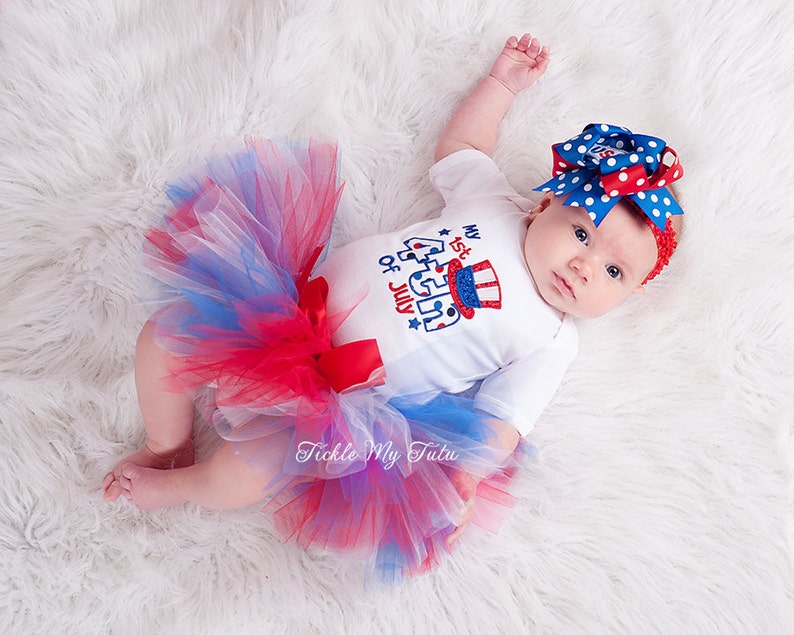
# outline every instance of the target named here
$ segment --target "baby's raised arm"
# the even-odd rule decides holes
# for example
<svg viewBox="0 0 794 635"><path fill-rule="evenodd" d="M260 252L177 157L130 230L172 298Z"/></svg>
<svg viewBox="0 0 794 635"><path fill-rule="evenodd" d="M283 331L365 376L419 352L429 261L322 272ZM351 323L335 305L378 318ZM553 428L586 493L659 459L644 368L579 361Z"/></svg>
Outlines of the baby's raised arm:
<svg viewBox="0 0 794 635"><path fill-rule="evenodd" d="M490 155L495 148L498 128L503 117L518 92L532 85L546 70L549 60L549 49L541 44L527 32L520 39L510 36L488 75L484 78L461 104L450 119L436 146L435 157L436 162L459 149L474 148Z"/></svg>

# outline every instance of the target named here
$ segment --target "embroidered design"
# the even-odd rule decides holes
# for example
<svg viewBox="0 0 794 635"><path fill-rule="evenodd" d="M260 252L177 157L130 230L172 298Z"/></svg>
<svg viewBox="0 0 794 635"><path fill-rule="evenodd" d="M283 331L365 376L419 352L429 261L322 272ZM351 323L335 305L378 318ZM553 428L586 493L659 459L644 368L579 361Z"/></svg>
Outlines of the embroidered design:
<svg viewBox="0 0 794 635"><path fill-rule="evenodd" d="M383 274L390 276L388 287L394 299L396 312L412 316L407 321L407 328L419 331L432 332L447 328L457 323L461 317L468 320L474 318L476 311L482 309L500 309L502 305L501 290L498 277L490 261L485 260L469 265L464 261L473 254L472 242L481 239L477 224L469 224L456 229L444 228L438 232L442 239L418 237L412 237L403 243L405 248L399 250L394 254L385 254L378 259Z"/></svg>
<svg viewBox="0 0 794 635"><path fill-rule="evenodd" d="M471 319L474 315L474 309L485 308L501 309L501 289L496 273L488 260L464 268L459 260L454 259L449 262L448 273L450 293L457 308L466 319Z"/></svg>

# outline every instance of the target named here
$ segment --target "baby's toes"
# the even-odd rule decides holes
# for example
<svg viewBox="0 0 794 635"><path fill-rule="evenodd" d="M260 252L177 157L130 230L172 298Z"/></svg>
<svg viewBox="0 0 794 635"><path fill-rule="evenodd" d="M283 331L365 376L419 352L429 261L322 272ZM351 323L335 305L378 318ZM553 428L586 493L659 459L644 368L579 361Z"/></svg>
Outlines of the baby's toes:
<svg viewBox="0 0 794 635"><path fill-rule="evenodd" d="M126 463L118 466L104 477L103 482L103 498L108 502L114 501L122 495L129 499L130 497L131 484L130 480L124 473L124 468L130 463Z"/></svg>
<svg viewBox="0 0 794 635"><path fill-rule="evenodd" d="M106 502L111 502L116 500L124 491L120 483L111 473L105 477L105 481L103 484L103 497Z"/></svg>

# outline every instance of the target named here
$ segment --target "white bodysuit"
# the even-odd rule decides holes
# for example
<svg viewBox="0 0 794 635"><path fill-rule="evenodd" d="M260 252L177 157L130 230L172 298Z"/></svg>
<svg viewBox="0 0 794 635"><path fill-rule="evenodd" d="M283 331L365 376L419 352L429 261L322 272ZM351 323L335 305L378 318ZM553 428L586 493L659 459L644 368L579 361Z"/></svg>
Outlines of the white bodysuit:
<svg viewBox="0 0 794 635"><path fill-rule="evenodd" d="M332 252L316 271L329 281L328 314L342 314L354 306L334 334L334 345L362 339L376 338L386 370L386 386L389 393L412 394L430 391L461 392L481 381L475 400L477 408L514 425L522 435L528 433L556 390L578 347L574 322L545 303L539 295L527 267L523 251L529 202L516 193L490 157L476 150L462 150L444 158L430 169L430 180L447 204L439 218L415 224L400 231L360 239Z"/></svg>

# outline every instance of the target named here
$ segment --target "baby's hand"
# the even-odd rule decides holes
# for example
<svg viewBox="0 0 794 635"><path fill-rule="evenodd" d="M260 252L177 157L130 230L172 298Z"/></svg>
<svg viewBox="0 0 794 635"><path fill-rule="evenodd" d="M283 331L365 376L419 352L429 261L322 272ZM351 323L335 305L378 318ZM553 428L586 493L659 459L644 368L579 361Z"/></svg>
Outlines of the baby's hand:
<svg viewBox="0 0 794 635"><path fill-rule="evenodd" d="M456 529L447 537L446 542L448 546L452 546L455 541L459 538L466 529L471 521L474 509L478 480L471 474L462 470L455 470L451 476L451 480L458 493L465 502L465 507L461 516L456 523Z"/></svg>
<svg viewBox="0 0 794 635"><path fill-rule="evenodd" d="M492 67L490 75L515 94L531 85L540 78L547 68L549 60L549 50L527 32L519 40L515 36L511 36Z"/></svg>

